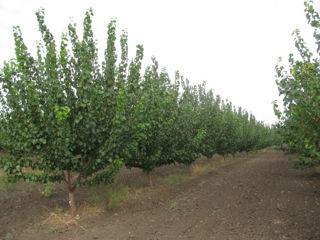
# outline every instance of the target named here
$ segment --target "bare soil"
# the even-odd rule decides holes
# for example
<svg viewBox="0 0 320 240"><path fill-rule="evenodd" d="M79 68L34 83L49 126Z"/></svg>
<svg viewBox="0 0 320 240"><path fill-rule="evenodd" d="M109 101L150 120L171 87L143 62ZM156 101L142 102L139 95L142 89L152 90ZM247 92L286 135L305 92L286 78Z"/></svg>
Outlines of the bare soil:
<svg viewBox="0 0 320 240"><path fill-rule="evenodd" d="M316 170L297 170L292 168L292 160L297 160L295 156L272 150L268 150L245 157L241 156L236 160L214 171L192 178L179 184L162 184L157 180L169 174L176 174L187 173L187 168L180 166L171 166L157 170L154 174L154 189L146 188L129 201L122 204L114 210L108 210L95 216L81 216L71 224L63 226L47 226L39 223L57 209L68 210L67 195L64 186L55 186L53 197L45 198L39 194L38 186L22 183L18 186L5 192L0 192L0 238L32 240L45 239L75 239L79 240L98 239L122 240L189 239L243 240L254 239L261 240L268 239L297 239L320 240L320 176ZM118 181L130 186L130 188L143 187L148 183L147 178L137 170L126 171L118 176ZM77 191L78 206L91 199L90 188L84 188ZM94 194L98 194L99 188L95 188ZM209 161L217 161L222 159L216 158Z"/></svg>

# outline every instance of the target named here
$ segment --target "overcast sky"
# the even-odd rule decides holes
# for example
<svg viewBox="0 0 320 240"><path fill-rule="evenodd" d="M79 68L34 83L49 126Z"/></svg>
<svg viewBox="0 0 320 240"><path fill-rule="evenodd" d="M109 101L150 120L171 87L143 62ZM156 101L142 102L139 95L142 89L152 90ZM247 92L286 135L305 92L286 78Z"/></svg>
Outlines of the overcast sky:
<svg viewBox="0 0 320 240"><path fill-rule="evenodd" d="M20 25L26 43L32 54L35 54L35 42L41 38L38 29L35 12L41 6L45 8L46 22L58 42L62 32L66 32L70 17L77 23L80 32L85 11L92 6L94 12L93 25L95 37L99 44L99 51L103 52L106 46L107 26L111 18L117 18L118 35L122 29L127 29L129 36L129 57L133 59L136 44L144 44L146 64L153 54L158 60L161 67L166 67L173 80L174 72L178 70L195 85L205 80L208 87L213 89L215 93L232 101L235 106L241 106L254 114L258 120L273 124L276 120L272 107L272 101L278 99L278 92L275 82L275 66L280 55L286 61L290 52L295 53L293 38L291 35L294 29L299 28L306 39L312 43L312 29L308 26L304 11L303 0L226 0L222 1L210 0L82 0L0 0L0 63L14 57L14 45L12 33L12 26ZM319 6L320 0L314 0L314 6Z"/></svg>

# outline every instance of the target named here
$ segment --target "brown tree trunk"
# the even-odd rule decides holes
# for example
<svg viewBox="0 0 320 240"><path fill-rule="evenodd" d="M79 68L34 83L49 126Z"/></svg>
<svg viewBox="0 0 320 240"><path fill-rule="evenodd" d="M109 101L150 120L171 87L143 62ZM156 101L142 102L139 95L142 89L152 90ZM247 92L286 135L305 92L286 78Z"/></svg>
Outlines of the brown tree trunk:
<svg viewBox="0 0 320 240"><path fill-rule="evenodd" d="M69 192L69 203L71 210L71 215L73 218L76 214L76 206L75 199L74 190L73 192Z"/></svg>
<svg viewBox="0 0 320 240"><path fill-rule="evenodd" d="M151 172L147 172L147 174L149 182L149 185L152 189L153 185Z"/></svg>
<svg viewBox="0 0 320 240"><path fill-rule="evenodd" d="M71 172L70 170L66 170L65 172L64 170L65 178L65 182L69 192L69 203L71 211L71 216L74 217L76 213L76 207L74 191L75 191L76 185L74 186L72 186L72 179Z"/></svg>

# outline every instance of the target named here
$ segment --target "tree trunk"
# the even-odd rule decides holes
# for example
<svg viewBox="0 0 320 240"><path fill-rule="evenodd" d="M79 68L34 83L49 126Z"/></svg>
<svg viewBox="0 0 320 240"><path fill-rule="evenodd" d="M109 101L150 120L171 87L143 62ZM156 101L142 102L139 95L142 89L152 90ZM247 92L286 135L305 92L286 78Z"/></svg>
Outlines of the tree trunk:
<svg viewBox="0 0 320 240"><path fill-rule="evenodd" d="M74 191L75 191L76 185L73 186L72 183L72 179L71 172L70 170L66 170L65 172L64 170L65 178L65 182L69 192L69 203L71 211L71 216L74 217L76 213L76 207Z"/></svg>
<svg viewBox="0 0 320 240"><path fill-rule="evenodd" d="M149 185L152 189L153 185L151 172L147 172L147 174L149 182Z"/></svg>
<svg viewBox="0 0 320 240"><path fill-rule="evenodd" d="M69 192L69 203L71 210L71 215L73 218L76 214L76 205L75 201L74 190L73 192Z"/></svg>

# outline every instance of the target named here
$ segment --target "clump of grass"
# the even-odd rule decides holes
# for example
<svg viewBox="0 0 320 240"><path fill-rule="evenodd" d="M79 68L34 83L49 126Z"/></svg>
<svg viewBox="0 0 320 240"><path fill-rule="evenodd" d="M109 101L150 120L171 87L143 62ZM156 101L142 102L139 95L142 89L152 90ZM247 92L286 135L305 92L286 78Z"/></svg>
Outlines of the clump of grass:
<svg viewBox="0 0 320 240"><path fill-rule="evenodd" d="M91 186L89 190L89 194L90 198L89 202L85 202L80 208L81 209L80 211L82 216L94 216L99 214L105 211L106 207L106 202L105 189L101 189L97 186Z"/></svg>
<svg viewBox="0 0 320 240"><path fill-rule="evenodd" d="M41 223L38 223L34 224L27 228L30 230L36 231L39 232L44 231L50 229L50 225Z"/></svg>
<svg viewBox="0 0 320 240"><path fill-rule="evenodd" d="M70 226L74 225L78 225L78 221L76 221L80 218L78 214L75 218L71 216L71 215L64 211L60 208L53 209L55 210L50 211L48 217L40 222L34 224L28 228L28 229L39 232L45 231L46 232L56 232L64 229Z"/></svg>
<svg viewBox="0 0 320 240"><path fill-rule="evenodd" d="M14 187L15 185L14 183L10 183L7 181L7 177L4 173L0 173L0 191L8 191Z"/></svg>
<svg viewBox="0 0 320 240"><path fill-rule="evenodd" d="M195 177L198 176L208 173L208 172L217 171L218 165L217 167L217 162L213 162L208 164L202 165L196 164L192 166L191 166L190 170L191 174L191 176Z"/></svg>
<svg viewBox="0 0 320 240"><path fill-rule="evenodd" d="M5 237L4 240L13 240L14 239L13 235L9 232L8 232Z"/></svg>
<svg viewBox="0 0 320 240"><path fill-rule="evenodd" d="M208 167L210 171L216 171L220 168L230 164L234 163L235 160L231 158L229 159L225 159L227 160L222 159L213 161L209 163L207 167ZM236 160L240 160L240 158L239 158Z"/></svg>
<svg viewBox="0 0 320 240"><path fill-rule="evenodd" d="M103 205L98 203L98 204L93 205L88 203L84 203L80 208L79 213L80 211L80 216L87 217L97 216L98 215L104 212L104 207Z"/></svg>
<svg viewBox="0 0 320 240"><path fill-rule="evenodd" d="M161 183L166 184L179 184L184 182L188 180L189 178L189 176L180 174L172 174L166 177L162 178L159 179L160 184Z"/></svg>
<svg viewBox="0 0 320 240"><path fill-rule="evenodd" d="M191 175L194 176L198 176L203 174L207 172L208 170L208 166L201 165L197 164L194 165L190 167Z"/></svg>
<svg viewBox="0 0 320 240"><path fill-rule="evenodd" d="M82 216L92 216L97 215L103 212L107 209L114 209L118 207L122 203L131 199L133 196L131 189L128 186L121 184L118 185L114 184L113 185L109 185L102 188L94 187L90 188L89 193L91 199L90 203L86 203L81 206L80 212Z"/></svg>
<svg viewBox="0 0 320 240"><path fill-rule="evenodd" d="M50 212L48 217L39 224L39 226L41 226L45 228L49 226L65 226L76 225L77 223L77 219L79 215L76 216L76 218L73 218L70 214L66 213L56 212Z"/></svg>
<svg viewBox="0 0 320 240"><path fill-rule="evenodd" d="M127 201L131 198L131 195L129 187L122 184L116 186L112 186L112 185L108 187L106 192L107 202L107 209L113 209L117 208L120 203Z"/></svg>

